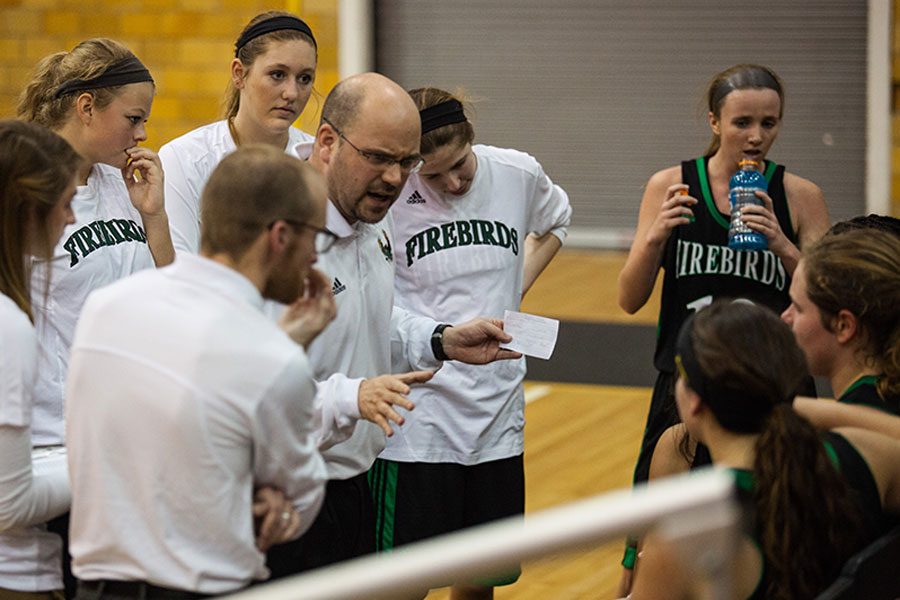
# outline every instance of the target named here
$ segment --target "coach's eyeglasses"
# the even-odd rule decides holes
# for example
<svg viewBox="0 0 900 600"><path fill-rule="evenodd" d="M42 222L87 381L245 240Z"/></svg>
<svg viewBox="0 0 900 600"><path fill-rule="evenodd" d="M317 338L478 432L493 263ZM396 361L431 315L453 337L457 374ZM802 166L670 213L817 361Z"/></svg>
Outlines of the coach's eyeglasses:
<svg viewBox="0 0 900 600"><path fill-rule="evenodd" d="M317 254L323 254L329 251L334 245L338 238L338 236L327 229L314 226L304 222L287 218L280 218L269 223L268 228L271 229L277 221L283 221L297 228L306 228L315 231L315 249Z"/></svg>
<svg viewBox="0 0 900 600"><path fill-rule="evenodd" d="M361 156L371 165L377 168L386 170L395 164L399 165L401 171L408 173L414 173L418 172L424 163L424 159L419 155L413 155L398 159L380 152L361 149L348 139L341 130L336 127L328 118L323 117L323 121L326 123Z"/></svg>

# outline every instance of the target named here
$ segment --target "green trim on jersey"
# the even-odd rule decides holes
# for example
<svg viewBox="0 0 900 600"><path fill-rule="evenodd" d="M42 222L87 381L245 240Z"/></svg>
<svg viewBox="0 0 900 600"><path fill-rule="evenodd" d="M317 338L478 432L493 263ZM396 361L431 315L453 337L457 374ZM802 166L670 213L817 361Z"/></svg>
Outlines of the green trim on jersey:
<svg viewBox="0 0 900 600"><path fill-rule="evenodd" d="M376 548L378 552L385 552L394 549L394 526L396 510L396 498L399 464L395 462L377 459L375 463L368 473L368 479L375 506L376 527L375 534Z"/></svg>
<svg viewBox="0 0 900 600"><path fill-rule="evenodd" d="M708 209L714 220L727 230L730 224L728 220L723 216L716 206L711 193L705 161L706 157L697 157L696 162L702 194L706 203ZM771 182L778 165L773 161L767 161L767 167L764 174L767 184ZM793 226L791 222L791 228L793 232ZM788 217L790 221L790 216L788 211Z"/></svg>
<svg viewBox="0 0 900 600"><path fill-rule="evenodd" d="M834 467L840 472L840 460L838 456L836 451L830 441L826 440L822 440L824 448L829 459Z"/></svg>

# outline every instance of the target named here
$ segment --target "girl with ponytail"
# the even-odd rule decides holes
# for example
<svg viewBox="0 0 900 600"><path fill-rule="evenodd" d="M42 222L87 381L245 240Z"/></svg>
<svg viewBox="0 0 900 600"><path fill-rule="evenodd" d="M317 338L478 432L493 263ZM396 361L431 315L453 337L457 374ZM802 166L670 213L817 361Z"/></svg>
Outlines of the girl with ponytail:
<svg viewBox="0 0 900 600"><path fill-rule="evenodd" d="M781 317L792 329L814 375L828 377L838 402L870 406L895 415L900 414L900 314L896 304L900 294L900 236L870 228L827 235L804 253L790 288L791 303Z"/></svg>
<svg viewBox="0 0 900 600"><path fill-rule="evenodd" d="M822 436L791 409L793 399L806 374L805 360L790 331L771 311L753 304L717 301L685 322L676 341L677 380L675 390L677 409L690 436L708 447L714 463L732 470L749 517L734 567L735 598L812 598L838 576L846 559L887 527L882 511L900 512L900 441L868 431L846 428ZM644 542L631 598L685 598L695 591L686 569L670 556L662 542L649 535Z"/></svg>

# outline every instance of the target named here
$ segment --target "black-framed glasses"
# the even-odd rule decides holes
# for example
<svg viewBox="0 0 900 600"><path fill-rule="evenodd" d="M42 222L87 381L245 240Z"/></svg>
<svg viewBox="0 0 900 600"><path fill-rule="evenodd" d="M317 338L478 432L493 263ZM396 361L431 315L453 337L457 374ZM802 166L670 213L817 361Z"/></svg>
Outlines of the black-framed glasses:
<svg viewBox="0 0 900 600"><path fill-rule="evenodd" d="M357 146L345 136L343 132L338 128L327 118L323 117L322 120L326 123L361 156L372 166L381 169L387 169L396 164L400 167L401 171L408 173L414 173L418 172L424 163L424 159L419 155L413 155L398 159L380 152L362 149Z"/></svg>
<svg viewBox="0 0 900 600"><path fill-rule="evenodd" d="M302 228L306 228L315 232L315 249L317 254L323 254L329 251L334 245L338 238L336 234L327 229L317 227L301 221L287 218L280 218L270 223L267 227L271 229L278 220L283 221L295 227Z"/></svg>

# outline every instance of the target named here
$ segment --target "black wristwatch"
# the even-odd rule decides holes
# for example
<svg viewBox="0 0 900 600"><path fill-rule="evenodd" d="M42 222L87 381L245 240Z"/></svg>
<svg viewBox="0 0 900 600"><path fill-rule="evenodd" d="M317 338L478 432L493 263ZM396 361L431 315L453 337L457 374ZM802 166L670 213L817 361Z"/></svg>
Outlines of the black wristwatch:
<svg viewBox="0 0 900 600"><path fill-rule="evenodd" d="M450 360L443 347L443 333L445 329L453 325L448 324L439 324L434 330L431 336L431 346L434 356L437 360L444 361Z"/></svg>

